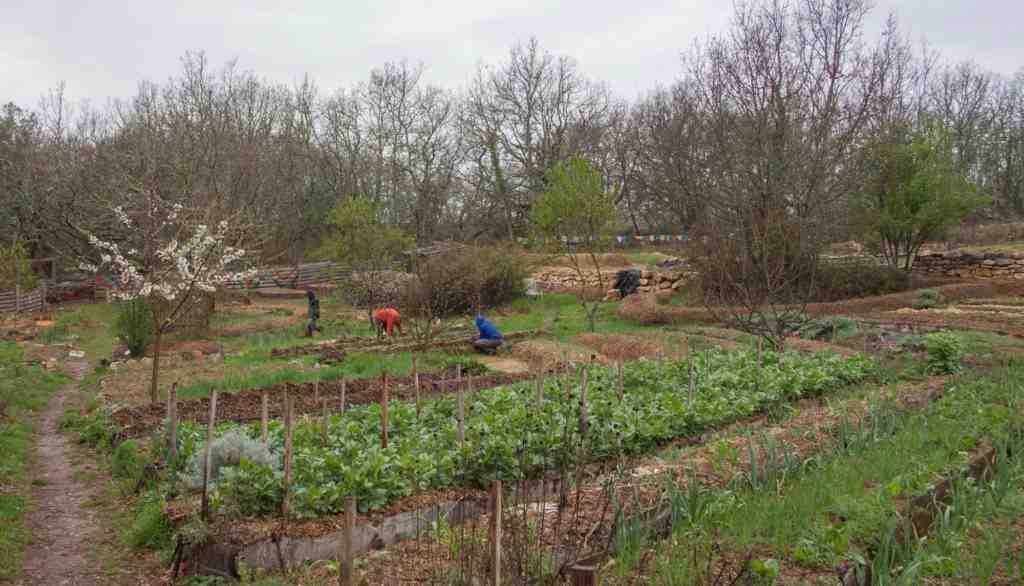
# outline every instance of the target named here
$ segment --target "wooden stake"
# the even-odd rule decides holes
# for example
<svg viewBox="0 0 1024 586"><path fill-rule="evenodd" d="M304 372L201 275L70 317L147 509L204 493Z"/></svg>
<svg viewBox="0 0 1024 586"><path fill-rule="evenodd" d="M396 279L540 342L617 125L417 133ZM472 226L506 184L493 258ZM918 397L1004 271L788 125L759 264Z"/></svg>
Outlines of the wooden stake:
<svg viewBox="0 0 1024 586"><path fill-rule="evenodd" d="M317 373L317 377L314 381L314 404L319 403L319 373Z"/></svg>
<svg viewBox="0 0 1024 586"><path fill-rule="evenodd" d="M168 464L177 459L177 430L178 426L177 415L177 395L176 397L177 382L173 382L168 397L167 411L168 427Z"/></svg>
<svg viewBox="0 0 1024 586"><path fill-rule="evenodd" d="M382 372L382 385L380 397L381 415L381 447L385 450L388 446L388 408L389 394L387 372Z"/></svg>
<svg viewBox="0 0 1024 586"><path fill-rule="evenodd" d="M340 397L340 411L343 415L346 410L346 391L347 383L345 378L341 378Z"/></svg>
<svg viewBox="0 0 1024 586"><path fill-rule="evenodd" d="M356 510L356 501L355 497L346 497L345 502L345 512L343 538L341 542L341 550L339 553L339 586L354 586L353 577L354 562L353 549L354 529Z"/></svg>
<svg viewBox="0 0 1024 586"><path fill-rule="evenodd" d="M421 412L420 385L419 375L417 365L417 357L413 355L412 362L412 366L414 387L416 411L416 419L419 420Z"/></svg>
<svg viewBox="0 0 1024 586"><path fill-rule="evenodd" d="M264 445L268 445L268 440L269 398L269 390L263 390L261 396L261 440Z"/></svg>
<svg viewBox="0 0 1024 586"><path fill-rule="evenodd" d="M539 410L543 404L544 400L544 373L542 368L537 375L536 382L536 394L537 406Z"/></svg>
<svg viewBox="0 0 1024 586"><path fill-rule="evenodd" d="M456 395L457 409L456 415L457 419L457 441L458 439L460 450L463 446L465 437L464 432L464 401L463 390L461 382L461 367L458 370Z"/></svg>
<svg viewBox="0 0 1024 586"><path fill-rule="evenodd" d="M328 445L328 424L329 420L328 415L328 401L326 396L322 401L322 421L321 426L322 438L322 442L325 447Z"/></svg>
<svg viewBox="0 0 1024 586"><path fill-rule="evenodd" d="M501 582L502 524L502 482L499 480L495 480L492 485L491 493L492 510L490 532L490 541L492 557L492 574L490 584L492 586L500 586Z"/></svg>
<svg viewBox="0 0 1024 586"><path fill-rule="evenodd" d="M588 429L587 396L586 398L588 379L588 372L585 367L581 369L580 409L579 418L579 428L581 436L586 436Z"/></svg>
<svg viewBox="0 0 1024 586"><path fill-rule="evenodd" d="M692 355L688 361L688 366L689 392L691 404L695 400L696 383L695 370L693 362Z"/></svg>
<svg viewBox="0 0 1024 586"><path fill-rule="evenodd" d="M209 516L208 486L211 474L211 445L213 441L216 416L217 395L217 391L213 390L211 396L208 423L206 443L204 447L204 460L203 489L201 509L202 519L207 520Z"/></svg>
<svg viewBox="0 0 1024 586"><path fill-rule="evenodd" d="M620 403L624 400L624 376L623 365L622 361L617 361L617 391L618 399Z"/></svg>
<svg viewBox="0 0 1024 586"><path fill-rule="evenodd" d="M292 399L286 390L284 397L285 433L284 458L284 492L282 506L282 516L287 519L289 511L290 486L292 474L293 427L293 404Z"/></svg>
<svg viewBox="0 0 1024 586"><path fill-rule="evenodd" d="M758 367L760 370L763 366L763 339L758 336L757 343L757 355Z"/></svg>

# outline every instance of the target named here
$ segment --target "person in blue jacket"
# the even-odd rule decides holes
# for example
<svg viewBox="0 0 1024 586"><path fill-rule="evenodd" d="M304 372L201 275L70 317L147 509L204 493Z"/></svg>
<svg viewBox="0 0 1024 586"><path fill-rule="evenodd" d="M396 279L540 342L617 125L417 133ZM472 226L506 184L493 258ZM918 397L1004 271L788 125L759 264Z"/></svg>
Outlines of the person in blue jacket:
<svg viewBox="0 0 1024 586"><path fill-rule="evenodd" d="M475 324L479 332L479 337L472 342L475 349L485 354L495 354L497 350L503 343L503 339L502 335L495 325L480 313L475 320Z"/></svg>

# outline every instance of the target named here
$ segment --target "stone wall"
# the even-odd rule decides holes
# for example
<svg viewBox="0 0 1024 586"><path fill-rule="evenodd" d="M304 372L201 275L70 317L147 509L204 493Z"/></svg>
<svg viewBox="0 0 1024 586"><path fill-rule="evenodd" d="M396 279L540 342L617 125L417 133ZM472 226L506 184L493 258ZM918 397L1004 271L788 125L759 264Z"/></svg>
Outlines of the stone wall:
<svg viewBox="0 0 1024 586"><path fill-rule="evenodd" d="M924 275L964 278L999 279L1013 279L1024 280L1024 252L1004 253L968 253L960 251L952 251L919 255L915 261L913 272Z"/></svg>
<svg viewBox="0 0 1024 586"><path fill-rule="evenodd" d="M609 269L602 272L603 284L598 278L596 271L585 271L583 280L573 269L553 267L543 269L535 273L532 277L538 288L546 293L557 292L574 292L579 290L582 282L587 289L595 289L599 287L609 290L614 286L616 274L624 268ZM688 280L689 274L686 270L672 270L658 271L642 270L639 293L647 293L670 290L678 290ZM617 298L617 291L609 291L606 299Z"/></svg>

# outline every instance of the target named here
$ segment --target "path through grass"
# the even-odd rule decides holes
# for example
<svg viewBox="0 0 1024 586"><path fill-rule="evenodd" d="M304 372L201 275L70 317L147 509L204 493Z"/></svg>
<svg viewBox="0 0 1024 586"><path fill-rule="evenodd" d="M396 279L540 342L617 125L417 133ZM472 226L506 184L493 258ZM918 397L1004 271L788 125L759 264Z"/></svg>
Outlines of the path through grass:
<svg viewBox="0 0 1024 586"><path fill-rule="evenodd" d="M52 393L67 380L63 375L47 372L37 366L25 366L22 350L14 343L0 341L0 580L11 579L19 573L23 554L29 535L24 523L30 486L28 481L30 457L33 442L34 420L37 413L45 408Z"/></svg>

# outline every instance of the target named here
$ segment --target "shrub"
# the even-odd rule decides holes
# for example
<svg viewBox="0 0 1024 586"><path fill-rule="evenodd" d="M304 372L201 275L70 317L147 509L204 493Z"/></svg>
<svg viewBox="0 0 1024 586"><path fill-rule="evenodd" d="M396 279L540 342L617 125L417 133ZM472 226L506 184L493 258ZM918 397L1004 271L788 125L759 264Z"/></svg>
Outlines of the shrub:
<svg viewBox="0 0 1024 586"><path fill-rule="evenodd" d="M924 337L924 344L927 355L927 373L935 375L953 374L962 370L962 362L965 356L965 345L958 337L949 332L936 332L928 334Z"/></svg>
<svg viewBox="0 0 1024 586"><path fill-rule="evenodd" d="M144 464L142 457L139 455L137 443L133 440L128 440L119 444L112 454L111 465L113 475L118 478L127 479L137 479L141 474Z"/></svg>
<svg viewBox="0 0 1024 586"><path fill-rule="evenodd" d="M918 293L913 305L913 309L927 309L934 308L942 302L942 296L939 291L932 289L921 289Z"/></svg>
<svg viewBox="0 0 1024 586"><path fill-rule="evenodd" d="M144 299L137 298L122 303L115 323L115 331L117 335L127 346L132 356L139 357L143 355L154 335L153 329L152 310Z"/></svg>
<svg viewBox="0 0 1024 586"><path fill-rule="evenodd" d="M491 307L507 303L525 294L525 280L528 275L524 258L518 254L512 254L497 248L466 247L449 251L433 257L419 259L414 271L415 276L404 284L400 304L409 313L423 317L441 317L474 311L478 306Z"/></svg>
<svg viewBox="0 0 1024 586"><path fill-rule="evenodd" d="M908 290L911 285L910 275L906 272L894 267L869 264L842 264L822 262L817 270L814 300L821 302L829 302L861 297L883 295Z"/></svg>
<svg viewBox="0 0 1024 586"><path fill-rule="evenodd" d="M214 440L211 446L211 473L210 482L214 482L218 477L222 468L237 466L244 460L271 468L275 467L276 459L262 443L249 437L240 431L231 431ZM205 459L205 450L199 449L193 454L184 480L190 488L197 489L202 487Z"/></svg>

